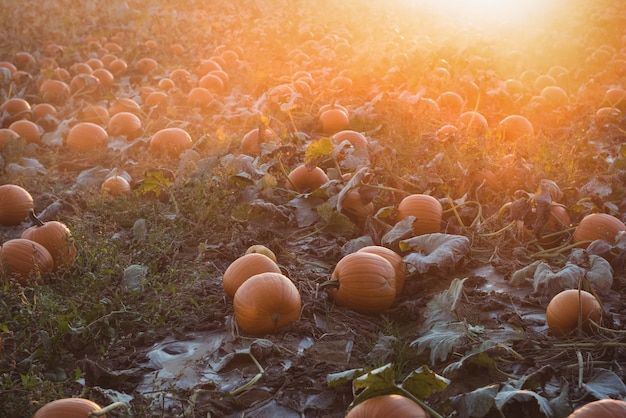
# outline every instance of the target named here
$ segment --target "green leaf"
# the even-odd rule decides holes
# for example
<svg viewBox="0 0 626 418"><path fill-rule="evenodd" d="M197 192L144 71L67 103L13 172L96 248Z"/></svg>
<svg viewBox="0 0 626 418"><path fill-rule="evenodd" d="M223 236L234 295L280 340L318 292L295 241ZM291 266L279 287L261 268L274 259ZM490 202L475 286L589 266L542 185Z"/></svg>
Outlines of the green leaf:
<svg viewBox="0 0 626 418"><path fill-rule="evenodd" d="M328 374L326 379L328 386L335 387L345 383L352 382L356 376L363 374L363 369L359 368L357 369L352 369L340 372Z"/></svg>
<svg viewBox="0 0 626 418"><path fill-rule="evenodd" d="M430 397L432 393L438 392L444 390L449 385L450 381L442 376L438 375L432 371L425 364L419 368L411 372L404 380L401 385L403 389L405 389L419 399L426 399Z"/></svg>
<svg viewBox="0 0 626 418"><path fill-rule="evenodd" d="M345 215L336 211L332 206L327 203L323 203L317 207L317 213L320 217L322 221L324 230L331 231L335 234L344 234L353 232L355 228L354 223Z"/></svg>
<svg viewBox="0 0 626 418"><path fill-rule="evenodd" d="M353 380L353 386L356 391L360 389L386 389L396 387L394 380L394 372L392 363L389 363L360 376Z"/></svg>
<svg viewBox="0 0 626 418"><path fill-rule="evenodd" d="M307 147L305 151L304 162L307 165L326 159L332 156L334 145L331 139L327 137L321 137L312 141Z"/></svg>

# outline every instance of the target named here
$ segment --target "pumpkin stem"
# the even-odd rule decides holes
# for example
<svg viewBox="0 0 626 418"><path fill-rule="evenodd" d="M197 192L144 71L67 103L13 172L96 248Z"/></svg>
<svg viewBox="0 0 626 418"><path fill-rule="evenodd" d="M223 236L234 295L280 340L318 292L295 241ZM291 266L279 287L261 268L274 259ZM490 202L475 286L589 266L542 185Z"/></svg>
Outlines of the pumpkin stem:
<svg viewBox="0 0 626 418"><path fill-rule="evenodd" d="M252 379L240 387L235 389L230 392L230 395L235 396L243 392L251 387L262 377L264 373L264 369L249 349L248 348L245 352L248 354L258 369L260 371Z"/></svg>
<svg viewBox="0 0 626 418"><path fill-rule="evenodd" d="M115 409L122 408L124 408L128 413L129 409L127 403L117 401L101 409L90 412L88 416L89 418L93 418L102 416L109 412L110 412Z"/></svg>
<svg viewBox="0 0 626 418"><path fill-rule="evenodd" d="M36 216L36 215L33 209L30 209L28 214L29 218L36 226L40 227L44 225L44 222Z"/></svg>

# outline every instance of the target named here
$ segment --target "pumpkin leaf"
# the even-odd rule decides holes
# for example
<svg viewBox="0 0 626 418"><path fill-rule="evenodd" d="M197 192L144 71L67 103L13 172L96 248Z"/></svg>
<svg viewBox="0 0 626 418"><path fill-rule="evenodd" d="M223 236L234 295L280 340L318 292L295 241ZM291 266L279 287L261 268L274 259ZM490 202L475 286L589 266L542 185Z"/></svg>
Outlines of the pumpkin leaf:
<svg viewBox="0 0 626 418"><path fill-rule="evenodd" d="M499 385L493 384L473 390L473 391L451 397L451 401L460 418L467 418L471 417L480 418L488 414L489 412L495 404L494 399L499 390Z"/></svg>
<svg viewBox="0 0 626 418"><path fill-rule="evenodd" d="M551 417L555 415L547 399L533 391L516 389L510 385L506 384L495 397L494 400L496 407L504 414L506 410L505 408L508 403L513 404L516 412L522 410L526 412L525 416L542 417ZM543 415L537 415L538 412Z"/></svg>
<svg viewBox="0 0 626 418"><path fill-rule="evenodd" d="M405 378L401 384L402 388L406 390L415 396L420 399L427 399L434 393L444 390L450 383L449 379L447 379L433 372L425 365L424 365L413 371Z"/></svg>
<svg viewBox="0 0 626 418"><path fill-rule="evenodd" d="M440 361L444 361L456 346L465 341L465 333L467 330L467 325L463 322L455 322L436 325L434 328L430 329L423 335L411 342L411 346L417 345L417 355L428 349L430 350L430 361L433 365Z"/></svg>
<svg viewBox="0 0 626 418"><path fill-rule="evenodd" d="M328 374L326 380L328 385L332 387L336 387L342 384L346 383L351 382L358 376L362 375L364 369L359 368L355 369L346 370L341 372L333 373Z"/></svg>
<svg viewBox="0 0 626 418"><path fill-rule="evenodd" d="M597 399L614 398L623 398L626 394L626 386L620 377L611 370L599 369L595 375L587 382L583 384L583 388Z"/></svg>
<svg viewBox="0 0 626 418"><path fill-rule="evenodd" d="M388 388L396 385L394 379L394 372L392 363L389 363L370 371L360 376L353 380L353 386L356 392L360 389L373 389Z"/></svg>
<svg viewBox="0 0 626 418"><path fill-rule="evenodd" d="M455 278L452 281L448 289L434 296L428 303L424 312L425 320L421 330L422 333L434 328L435 326L451 322L457 322L458 318L455 312L456 306L457 303L462 291L464 282L467 278L461 279Z"/></svg>
<svg viewBox="0 0 626 418"><path fill-rule="evenodd" d="M312 163L316 165L318 161L327 159L331 157L334 147L334 145L331 139L327 137L320 137L310 142L305 151L304 162L307 166Z"/></svg>
<svg viewBox="0 0 626 418"><path fill-rule="evenodd" d="M342 234L351 233L356 228L353 222L345 215L336 211L327 203L323 203L317 207L317 213L322 221L321 226L326 231L335 234Z"/></svg>
<svg viewBox="0 0 626 418"><path fill-rule="evenodd" d="M470 250L469 238L465 236L445 234L443 233L436 233L417 236L404 240L400 241L400 248L415 251L403 257L404 261L415 270L421 274L430 273L442 275L449 275L454 272L459 265L469 256Z"/></svg>
<svg viewBox="0 0 626 418"><path fill-rule="evenodd" d="M158 198L164 190L168 189L172 181L172 179L165 170L146 170L145 177L139 186L135 190L135 194L139 195L153 194Z"/></svg>

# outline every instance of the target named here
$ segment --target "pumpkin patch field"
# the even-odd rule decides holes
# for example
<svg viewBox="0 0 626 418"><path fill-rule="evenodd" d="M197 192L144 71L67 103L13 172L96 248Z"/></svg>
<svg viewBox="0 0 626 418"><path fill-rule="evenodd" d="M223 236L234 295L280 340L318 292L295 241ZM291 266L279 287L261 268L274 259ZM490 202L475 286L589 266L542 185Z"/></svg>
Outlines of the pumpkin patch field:
<svg viewBox="0 0 626 418"><path fill-rule="evenodd" d="M0 0L0 413L0 417L319 417L548 418L624 416L626 399L626 7L621 1L363 0L111 0L106 2L62 0Z"/></svg>

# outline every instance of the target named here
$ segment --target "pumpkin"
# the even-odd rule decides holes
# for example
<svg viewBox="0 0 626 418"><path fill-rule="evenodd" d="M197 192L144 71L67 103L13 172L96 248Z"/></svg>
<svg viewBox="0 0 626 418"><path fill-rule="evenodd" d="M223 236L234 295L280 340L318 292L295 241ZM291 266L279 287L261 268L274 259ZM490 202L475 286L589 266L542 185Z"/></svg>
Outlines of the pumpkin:
<svg viewBox="0 0 626 418"><path fill-rule="evenodd" d="M241 153L252 156L256 156L260 153L261 149L261 144L266 142L273 137L273 133L270 129L256 128L247 132L243 137L240 145L240 149ZM262 136L260 135L262 132Z"/></svg>
<svg viewBox="0 0 626 418"><path fill-rule="evenodd" d="M65 142L65 147L73 151L84 152L93 151L106 146L108 142L108 133L104 128L91 122L79 122L70 129Z"/></svg>
<svg viewBox="0 0 626 418"><path fill-rule="evenodd" d="M123 112L129 112L141 116L143 112L142 111L140 105L136 101L129 98L120 98L113 103L109 106L108 111L109 115L112 116L118 113Z"/></svg>
<svg viewBox="0 0 626 418"><path fill-rule="evenodd" d="M29 192L20 186L12 184L6 184L4 185L0 185L0 225L16 225L22 222L28 217L29 211L33 209L34 205L33 199Z"/></svg>
<svg viewBox="0 0 626 418"><path fill-rule="evenodd" d="M4 242L0 247L0 272L8 276L17 278L23 284L28 283L29 279L38 276L43 276L54 270L54 262L52 257L48 250L40 244L30 240L19 238L15 238Z"/></svg>
<svg viewBox="0 0 626 418"><path fill-rule="evenodd" d="M248 333L258 335L273 333L280 328L300 319L301 303L301 298L297 288L289 278L280 273L272 272L267 272L252 276L241 285L235 293L233 302L235 318L239 328Z"/></svg>
<svg viewBox="0 0 626 418"><path fill-rule="evenodd" d="M332 286L330 293L336 303L363 314L377 314L383 312L391 306L396 296L396 284L395 280L396 272L388 260L377 254L358 251L347 255L340 259L333 270L330 281L323 285Z"/></svg>
<svg viewBox="0 0 626 418"><path fill-rule="evenodd" d="M461 95L455 92L451 91L447 91L442 93L437 97L436 101L438 105L441 112L451 115L459 115L464 105L464 100Z"/></svg>
<svg viewBox="0 0 626 418"><path fill-rule="evenodd" d="M191 148L193 142L190 135L183 129L175 127L165 128L158 131L152 136L149 142L149 149L152 154L157 155L167 155L171 157L178 157L184 150Z"/></svg>
<svg viewBox="0 0 626 418"><path fill-rule="evenodd" d="M29 120L24 119L13 122L8 128L13 131L19 135L19 137L24 138L27 143L31 143L40 144L42 131L40 127L35 123Z"/></svg>
<svg viewBox="0 0 626 418"><path fill-rule="evenodd" d="M306 165L302 164L294 168L288 175L286 186L287 189L303 193L312 191L317 189L329 181L327 174L319 167L314 167L313 169L309 169Z"/></svg>
<svg viewBox="0 0 626 418"><path fill-rule="evenodd" d="M603 126L612 124L617 125L622 119L622 112L620 109L613 107L601 107L595 112L594 119L596 126Z"/></svg>
<svg viewBox="0 0 626 418"><path fill-rule="evenodd" d="M590 241L601 239L613 244L619 231L626 231L626 225L619 219L611 215L603 213L593 213L585 216L579 223L575 229L573 236L573 242L582 248L586 248Z"/></svg>
<svg viewBox="0 0 626 418"><path fill-rule="evenodd" d="M140 59L135 63L135 67L139 73L146 74L148 74L152 72L157 69L158 65L157 61L151 58L147 57L144 57Z"/></svg>
<svg viewBox="0 0 626 418"><path fill-rule="evenodd" d="M550 85L543 88L541 91L540 95L545 98L550 105L554 107L558 107L566 105L570 101L567 92L562 88L558 86L554 85Z"/></svg>
<svg viewBox="0 0 626 418"><path fill-rule="evenodd" d="M566 418L621 418L626 417L626 402L622 400L612 399L601 399L589 403L576 410Z"/></svg>
<svg viewBox="0 0 626 418"><path fill-rule="evenodd" d="M322 131L327 134L332 134L336 133L340 131L349 129L350 122L348 113L342 109L334 107L332 107L320 113L319 119L321 126Z"/></svg>
<svg viewBox="0 0 626 418"><path fill-rule="evenodd" d="M402 199L398 206L397 217L398 222L409 216L413 216L416 218L413 224L413 231L416 235L420 235L439 232L440 231L443 212L442 204L432 196L424 194L412 194Z"/></svg>
<svg viewBox="0 0 626 418"><path fill-rule="evenodd" d="M112 136L124 136L129 139L133 139L140 135L142 128L142 122L136 114L124 111L114 114L109 120L107 126L108 134Z"/></svg>
<svg viewBox="0 0 626 418"><path fill-rule="evenodd" d="M64 223L57 221L51 221L43 222L31 210L30 217L35 224L23 231L20 238L27 239L37 242L46 248L52 256L54 263L54 269L70 266L76 257L77 251L73 237L70 230Z"/></svg>
<svg viewBox="0 0 626 418"><path fill-rule="evenodd" d="M550 207L550 213L542 235L538 240L540 245L545 248L553 248L561 244L567 233L563 231L568 228L570 224L570 218L566 208L564 206L554 203L552 203ZM562 233L556 233L562 231Z"/></svg>
<svg viewBox="0 0 626 418"><path fill-rule="evenodd" d="M375 208L373 202L368 202L364 201L360 193L356 190L351 190L345 194L341 203L342 207L342 211L346 212L349 215L353 215L357 220L362 221L368 217L374 214Z"/></svg>
<svg viewBox="0 0 626 418"><path fill-rule="evenodd" d="M213 102L214 98L213 93L207 89L203 87L193 87L187 95L187 104L192 107L197 107L202 108L207 107Z"/></svg>
<svg viewBox="0 0 626 418"><path fill-rule="evenodd" d="M30 120L32 117L32 112L30 103L24 99L16 97L6 99L0 106L0 113L3 117L3 121L4 127L8 127L12 123L18 120L25 119Z"/></svg>
<svg viewBox="0 0 626 418"><path fill-rule="evenodd" d="M478 136L483 135L487 132L488 128L488 123L486 118L480 113L476 111L468 111L461 113L459 117L456 122L460 129L471 135Z"/></svg>
<svg viewBox="0 0 626 418"><path fill-rule="evenodd" d="M47 79L40 85L39 92L39 96L43 101L48 102L55 104L62 105L68 100L71 95L71 90L68 84L63 81L54 79Z"/></svg>
<svg viewBox="0 0 626 418"><path fill-rule="evenodd" d="M118 175L114 175L109 177L104 180L101 186L101 194L107 194L112 196L116 196L130 195L131 191L130 185L127 179Z"/></svg>
<svg viewBox="0 0 626 418"><path fill-rule="evenodd" d="M15 132L10 129L6 128L0 128L0 150L6 146L7 144L15 142L15 140L19 139L19 135Z"/></svg>
<svg viewBox="0 0 626 418"><path fill-rule="evenodd" d="M268 257L273 261L276 263L277 262L277 258L274 252L267 247L263 245L259 244L256 244L251 246L246 250L245 254L256 253L264 255Z"/></svg>
<svg viewBox="0 0 626 418"><path fill-rule="evenodd" d="M104 68L97 68L93 71L92 75L98 79L100 86L105 87L111 87L115 83L115 79L113 74L108 69Z"/></svg>
<svg viewBox="0 0 626 418"><path fill-rule="evenodd" d="M80 398L66 398L55 400L46 404L34 413L33 418L89 418L91 412L103 409L97 404L91 400ZM106 414L99 417L106 418Z"/></svg>
<svg viewBox="0 0 626 418"><path fill-rule="evenodd" d="M401 256L392 250L386 247L377 245L369 245L371 246L366 246L358 250L358 252L365 252L379 255L386 259L392 266L395 272L395 279L396 295L400 293L404 286L407 268Z"/></svg>
<svg viewBox="0 0 626 418"><path fill-rule="evenodd" d="M336 144L340 144L345 141L348 141L353 147L358 148L367 148L368 144L368 140L362 133L352 130L342 130L332 135L331 140Z"/></svg>
<svg viewBox="0 0 626 418"><path fill-rule="evenodd" d="M583 332L588 333L592 331L589 319L599 324L602 316L602 309L600 304L596 298L591 293L581 290L573 289L569 289L560 292L552 298L547 307L546 312L546 319L549 331L553 335L559 338L564 338L569 336L578 328L579 316L579 312L582 320L581 324Z"/></svg>
<svg viewBox="0 0 626 418"><path fill-rule="evenodd" d="M345 418L428 418L429 414L415 402L407 397L395 394L383 395L370 398L358 404L349 411Z"/></svg>
<svg viewBox="0 0 626 418"><path fill-rule="evenodd" d="M106 125L110 117L109 113L107 108L101 105L91 105L79 112L79 117L78 117L81 122L88 122L93 123L99 125Z"/></svg>
<svg viewBox="0 0 626 418"><path fill-rule="evenodd" d="M534 128L531 122L526 117L519 115L509 115L501 120L498 125L502 138L507 141L516 141L520 139L526 139L534 137Z"/></svg>
<svg viewBox="0 0 626 418"><path fill-rule="evenodd" d="M247 280L254 275L267 272L282 273L276 262L269 257L263 254L255 252L251 252L243 255L232 262L224 272L222 282L225 293L232 299L239 287Z"/></svg>

